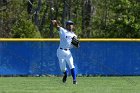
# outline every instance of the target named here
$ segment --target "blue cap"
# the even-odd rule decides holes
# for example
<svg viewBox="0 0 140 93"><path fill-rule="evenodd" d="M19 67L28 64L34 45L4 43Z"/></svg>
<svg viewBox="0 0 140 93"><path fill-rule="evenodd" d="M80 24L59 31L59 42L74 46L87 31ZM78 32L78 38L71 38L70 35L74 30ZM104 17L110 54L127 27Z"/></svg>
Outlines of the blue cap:
<svg viewBox="0 0 140 93"><path fill-rule="evenodd" d="M70 20L69 19L66 23L66 25L73 25L75 23L73 22Z"/></svg>

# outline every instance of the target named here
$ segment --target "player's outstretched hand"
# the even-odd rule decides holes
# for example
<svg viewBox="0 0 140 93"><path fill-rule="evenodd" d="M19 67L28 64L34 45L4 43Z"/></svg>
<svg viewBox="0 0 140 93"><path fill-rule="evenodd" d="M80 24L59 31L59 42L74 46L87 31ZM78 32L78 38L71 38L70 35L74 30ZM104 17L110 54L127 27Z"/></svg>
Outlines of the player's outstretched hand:
<svg viewBox="0 0 140 93"><path fill-rule="evenodd" d="M55 27L56 23L57 25L57 20L51 20L51 21Z"/></svg>
<svg viewBox="0 0 140 93"><path fill-rule="evenodd" d="M59 28L60 26L57 20L51 20L52 24L56 27Z"/></svg>

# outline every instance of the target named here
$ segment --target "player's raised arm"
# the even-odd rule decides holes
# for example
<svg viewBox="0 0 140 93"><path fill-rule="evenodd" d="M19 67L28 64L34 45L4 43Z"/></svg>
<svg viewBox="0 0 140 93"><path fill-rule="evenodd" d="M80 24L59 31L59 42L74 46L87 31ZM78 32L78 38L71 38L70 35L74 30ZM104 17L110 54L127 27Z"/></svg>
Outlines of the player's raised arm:
<svg viewBox="0 0 140 93"><path fill-rule="evenodd" d="M51 21L53 24L58 30L59 32L60 25L58 21L56 20L51 20Z"/></svg>

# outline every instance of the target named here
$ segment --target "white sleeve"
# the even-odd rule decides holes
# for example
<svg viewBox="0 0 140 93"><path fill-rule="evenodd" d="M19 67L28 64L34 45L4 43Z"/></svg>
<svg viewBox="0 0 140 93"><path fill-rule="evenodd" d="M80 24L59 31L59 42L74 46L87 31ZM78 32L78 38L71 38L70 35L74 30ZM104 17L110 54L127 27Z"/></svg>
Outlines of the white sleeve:
<svg viewBox="0 0 140 93"><path fill-rule="evenodd" d="M67 31L62 27L60 27L59 30L60 37L63 37Z"/></svg>
<svg viewBox="0 0 140 93"><path fill-rule="evenodd" d="M68 32L62 27L60 27L59 30L59 32L64 33Z"/></svg>

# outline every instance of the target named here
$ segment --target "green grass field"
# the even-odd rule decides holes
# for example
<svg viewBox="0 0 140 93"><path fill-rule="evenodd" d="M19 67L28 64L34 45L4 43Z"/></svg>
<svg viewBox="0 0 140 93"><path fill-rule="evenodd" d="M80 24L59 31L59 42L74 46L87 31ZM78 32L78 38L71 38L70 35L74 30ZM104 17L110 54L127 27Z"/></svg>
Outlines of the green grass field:
<svg viewBox="0 0 140 93"><path fill-rule="evenodd" d="M62 77L0 77L0 93L140 93L140 77L138 76L133 76L131 77L79 77L77 78L78 82L78 84L77 85L73 85L72 82L72 78L70 77L69 76L66 84L63 84L61 81Z"/></svg>

